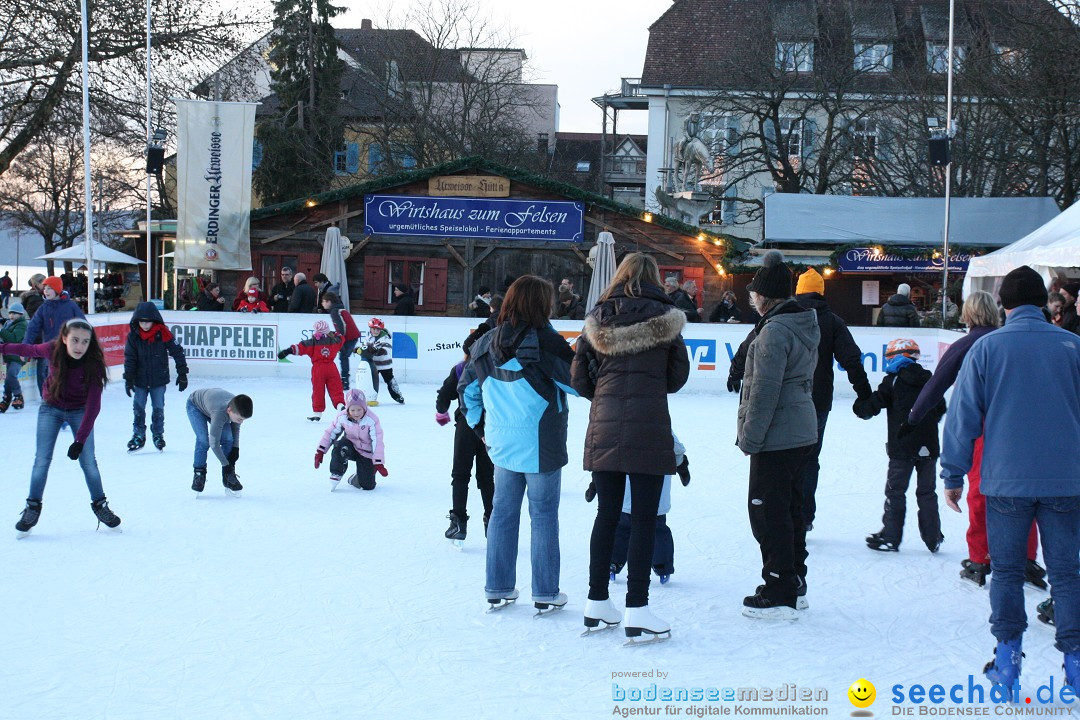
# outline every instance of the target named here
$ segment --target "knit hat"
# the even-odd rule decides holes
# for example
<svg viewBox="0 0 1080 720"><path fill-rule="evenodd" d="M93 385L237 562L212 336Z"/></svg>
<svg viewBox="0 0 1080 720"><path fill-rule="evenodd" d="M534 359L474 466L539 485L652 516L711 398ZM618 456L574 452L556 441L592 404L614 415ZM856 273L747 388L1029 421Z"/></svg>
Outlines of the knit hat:
<svg viewBox="0 0 1080 720"><path fill-rule="evenodd" d="M11 302L8 308L8 314L15 314L26 315L24 307L21 303L17 302Z"/></svg>
<svg viewBox="0 0 1080 720"><path fill-rule="evenodd" d="M330 325L324 320L320 320L315 322L313 326L314 336L315 339L319 339L328 335L331 331Z"/></svg>
<svg viewBox="0 0 1080 720"><path fill-rule="evenodd" d="M999 293L1002 307L1008 310L1013 309L1021 305L1033 305L1040 308L1046 305L1049 295L1042 277L1034 270L1028 266L1024 265L1012 270L1003 278Z"/></svg>
<svg viewBox="0 0 1080 720"><path fill-rule="evenodd" d="M813 293L824 294L825 287L823 278L815 269L810 268L799 277L796 288L796 295L807 293Z"/></svg>
<svg viewBox="0 0 1080 720"><path fill-rule="evenodd" d="M62 280L58 277L53 276L44 279L42 282L43 286L51 288L58 295L63 292L63 285Z"/></svg>
<svg viewBox="0 0 1080 720"><path fill-rule="evenodd" d="M258 297L259 292L258 288L253 286L254 287L250 287L247 291L247 294L249 297L252 296Z"/></svg>
<svg viewBox="0 0 1080 720"><path fill-rule="evenodd" d="M364 407L366 410L367 404L365 395L361 390L354 388L351 389L347 390L346 389L344 398L346 409L347 410L351 407L359 405Z"/></svg>
<svg viewBox="0 0 1080 720"><path fill-rule="evenodd" d="M1073 298L1080 296L1080 281L1073 281L1063 285L1061 289L1062 289L1069 293Z"/></svg>
<svg viewBox="0 0 1080 720"><path fill-rule="evenodd" d="M910 296L911 288L909 284L905 283L901 283L897 288L897 294L905 296Z"/></svg>
<svg viewBox="0 0 1080 720"><path fill-rule="evenodd" d="M480 285L478 289L478 296L483 296L491 293L491 288L485 285Z"/></svg>
<svg viewBox="0 0 1080 720"><path fill-rule="evenodd" d="M792 274L790 270L784 263L784 257L781 251L773 249L765 253L762 260L762 266L748 285L746 289L766 298L791 298L791 282Z"/></svg>
<svg viewBox="0 0 1080 720"><path fill-rule="evenodd" d="M913 360L918 360L920 353L920 349L916 341L910 339L898 338L890 341L887 346L885 356L886 360L901 356L907 357Z"/></svg>

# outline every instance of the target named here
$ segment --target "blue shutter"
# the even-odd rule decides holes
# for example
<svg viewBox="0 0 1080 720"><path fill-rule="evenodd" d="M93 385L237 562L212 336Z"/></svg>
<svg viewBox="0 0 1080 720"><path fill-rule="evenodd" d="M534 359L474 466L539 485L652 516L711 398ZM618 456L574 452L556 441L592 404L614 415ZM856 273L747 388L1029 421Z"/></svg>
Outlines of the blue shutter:
<svg viewBox="0 0 1080 720"><path fill-rule="evenodd" d="M253 139L252 164L252 170L257 170L263 160L263 144L257 139Z"/></svg>
<svg viewBox="0 0 1080 720"><path fill-rule="evenodd" d="M383 161L383 155L381 146L377 143L373 143L368 146L368 152L369 156L368 161L368 171L373 174L380 172Z"/></svg>
<svg viewBox="0 0 1080 720"><path fill-rule="evenodd" d="M877 157L881 162L888 163L893 161L893 149L894 135L887 122L878 121Z"/></svg>
<svg viewBox="0 0 1080 720"><path fill-rule="evenodd" d="M730 156L735 156L739 153L740 137L740 119L735 116L730 116L726 118L727 123L725 133L725 140L727 148L727 154Z"/></svg>
<svg viewBox="0 0 1080 720"><path fill-rule="evenodd" d="M411 169L416 167L416 162L415 158L411 156L412 155L407 153L402 156L400 163L402 167L407 169Z"/></svg>
<svg viewBox="0 0 1080 720"><path fill-rule="evenodd" d="M813 143L816 132L816 122L808 118L802 121L802 158L804 161L811 157L814 153Z"/></svg>
<svg viewBox="0 0 1080 720"><path fill-rule="evenodd" d="M772 119L769 118L764 121L765 141L765 149L768 157L775 158L779 157L777 145L777 139L778 129Z"/></svg>
<svg viewBox="0 0 1080 720"><path fill-rule="evenodd" d="M353 175L359 172L359 147L358 143L351 142L346 144L345 159L345 167L347 173Z"/></svg>
<svg viewBox="0 0 1080 720"><path fill-rule="evenodd" d="M736 218L736 200L734 199L737 195L737 189L735 185L730 185L724 192L725 199L722 202L722 215L724 224L729 225L734 225Z"/></svg>

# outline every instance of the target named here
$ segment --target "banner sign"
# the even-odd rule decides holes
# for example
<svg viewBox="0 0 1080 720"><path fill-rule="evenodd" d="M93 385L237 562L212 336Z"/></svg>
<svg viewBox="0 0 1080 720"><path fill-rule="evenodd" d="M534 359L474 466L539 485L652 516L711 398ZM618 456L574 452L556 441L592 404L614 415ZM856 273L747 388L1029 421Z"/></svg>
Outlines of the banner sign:
<svg viewBox="0 0 1080 720"><path fill-rule="evenodd" d="M178 118L177 177L178 216L175 261L176 267L226 270L251 270L249 231L250 224L252 153L256 104L178 100L176 101Z"/></svg>
<svg viewBox="0 0 1080 720"><path fill-rule="evenodd" d="M917 257L911 258L879 252L873 248L854 248L848 250L838 258L838 269L843 272L878 272L882 273L917 272L940 273L943 269L943 259L938 252L936 257ZM973 255L969 254L951 254L949 258L949 272L963 273L967 271L969 262Z"/></svg>
<svg viewBox="0 0 1080 720"><path fill-rule="evenodd" d="M433 196L490 197L508 197L510 192L510 180L497 176L476 176L455 175L451 176L441 176L430 178L428 182L428 195Z"/></svg>
<svg viewBox="0 0 1080 720"><path fill-rule="evenodd" d="M277 362L278 327L273 324L234 324L227 322L229 318L225 315L223 324L184 322L171 322L166 318L166 323L176 340L183 347L187 361L209 360L220 361L250 361ZM293 341L288 341L283 346L291 345Z"/></svg>
<svg viewBox="0 0 1080 720"><path fill-rule="evenodd" d="M365 199L365 233L371 235L400 235L522 240L579 242L583 241L584 204L579 202L536 200L489 200L485 199L386 195L367 195Z"/></svg>

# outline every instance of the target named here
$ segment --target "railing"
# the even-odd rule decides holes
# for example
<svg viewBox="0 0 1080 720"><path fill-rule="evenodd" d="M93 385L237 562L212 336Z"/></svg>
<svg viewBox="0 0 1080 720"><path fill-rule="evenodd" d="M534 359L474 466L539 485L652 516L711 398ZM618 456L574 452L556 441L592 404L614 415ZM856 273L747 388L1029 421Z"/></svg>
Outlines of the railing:
<svg viewBox="0 0 1080 720"><path fill-rule="evenodd" d="M628 78L624 77L621 81L621 95L624 97L641 96L640 87L641 81L641 77L633 78Z"/></svg>

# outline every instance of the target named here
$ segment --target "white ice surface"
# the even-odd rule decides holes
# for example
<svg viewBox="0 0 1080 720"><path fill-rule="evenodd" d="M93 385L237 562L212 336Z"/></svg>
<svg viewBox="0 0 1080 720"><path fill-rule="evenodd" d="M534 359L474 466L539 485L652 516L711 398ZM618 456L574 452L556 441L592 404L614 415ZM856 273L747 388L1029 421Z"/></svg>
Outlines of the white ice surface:
<svg viewBox="0 0 1080 720"><path fill-rule="evenodd" d="M0 416L7 540L0 538L0 718L603 718L612 716L612 672L661 670L667 679L616 680L623 686L777 687L786 683L828 689L830 715L848 715L847 686L863 676L877 685L876 714L889 715L889 688L896 683L953 684L979 672L992 651L987 593L958 580L967 518L941 508L946 543L935 557L918 540L912 489L905 541L899 554L871 552L862 537L880 527L885 471L885 420L860 421L850 413L850 399L838 398L827 428L815 528L809 537L809 610L797 623L773 623L741 617L741 601L760 580L760 555L748 525L746 503L748 461L734 445L736 396L680 394L670 400L676 431L687 447L693 479L688 489L676 484L669 521L674 535L676 572L668 585L651 584L651 605L674 629L669 643L624 649L621 630L581 639L591 524L596 507L582 500L589 476L580 468L588 403L573 399L561 511L562 588L571 598L565 611L534 620L529 597L528 525L523 524L517 573L524 601L499 613L485 614L482 508L477 490L470 492L471 530L462 553L443 538L448 513L453 426L436 426L432 385L403 385L408 404L385 403L376 409L384 426L389 474L372 493L342 485L331 495L326 465L315 471L312 458L323 427L304 421L311 389L299 381L196 378L191 388L220 385L252 395L256 414L243 426L239 470L244 497L226 497L213 457L206 492L197 500L190 489L193 436L175 386L167 393L165 452L125 453L132 413L120 382L109 385L96 429L97 456L112 509L123 519L123 535L97 532L78 465L64 457L69 435L58 441L40 523L29 538L16 542L13 526L24 500L34 453L35 404ZM1061 678L1061 656L1053 647L1052 629L1034 620L1034 606L1045 594L1028 589L1025 679ZM612 594L622 608L624 574Z"/></svg>

